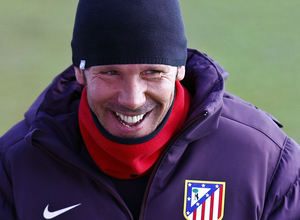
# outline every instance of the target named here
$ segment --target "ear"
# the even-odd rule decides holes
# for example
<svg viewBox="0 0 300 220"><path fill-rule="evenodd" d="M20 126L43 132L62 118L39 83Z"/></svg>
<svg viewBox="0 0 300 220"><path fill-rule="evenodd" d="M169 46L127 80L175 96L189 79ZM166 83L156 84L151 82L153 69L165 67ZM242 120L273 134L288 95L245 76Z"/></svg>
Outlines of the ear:
<svg viewBox="0 0 300 220"><path fill-rule="evenodd" d="M84 74L82 70L77 67L74 67L75 71L75 75L77 80L79 84L84 84L82 85L86 84Z"/></svg>
<svg viewBox="0 0 300 220"><path fill-rule="evenodd" d="M177 78L175 78L179 81L180 81L184 78L185 74L185 66L179 66L178 69Z"/></svg>

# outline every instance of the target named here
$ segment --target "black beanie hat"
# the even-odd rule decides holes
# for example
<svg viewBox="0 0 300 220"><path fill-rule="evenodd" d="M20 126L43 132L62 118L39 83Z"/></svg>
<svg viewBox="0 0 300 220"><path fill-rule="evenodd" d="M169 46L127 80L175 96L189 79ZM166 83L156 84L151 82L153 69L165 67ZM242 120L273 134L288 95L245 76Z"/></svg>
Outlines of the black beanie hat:
<svg viewBox="0 0 300 220"><path fill-rule="evenodd" d="M143 63L154 64L162 64L174 66L184 66L186 62L187 52L187 44L181 12L179 0L80 0L78 5L73 34L72 45L73 65L82 69L97 65L126 64L139 64Z"/></svg>

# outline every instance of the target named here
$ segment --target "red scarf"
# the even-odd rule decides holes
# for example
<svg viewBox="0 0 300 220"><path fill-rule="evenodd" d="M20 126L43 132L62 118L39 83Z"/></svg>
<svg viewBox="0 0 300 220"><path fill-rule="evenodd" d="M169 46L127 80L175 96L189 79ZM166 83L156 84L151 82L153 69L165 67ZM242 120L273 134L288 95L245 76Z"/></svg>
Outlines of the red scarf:
<svg viewBox="0 0 300 220"><path fill-rule="evenodd" d="M144 175L150 172L152 167L168 143L179 130L186 120L190 104L191 97L188 91L176 80L176 95L171 113L167 121L162 129L155 137L148 141L140 144L136 144L128 145L116 143L104 137L98 129L93 120L88 104L87 100L86 87L83 91L79 109L79 123L82 136L89 152L94 161L103 172L113 177L123 179L131 179L135 176L139 176Z"/></svg>

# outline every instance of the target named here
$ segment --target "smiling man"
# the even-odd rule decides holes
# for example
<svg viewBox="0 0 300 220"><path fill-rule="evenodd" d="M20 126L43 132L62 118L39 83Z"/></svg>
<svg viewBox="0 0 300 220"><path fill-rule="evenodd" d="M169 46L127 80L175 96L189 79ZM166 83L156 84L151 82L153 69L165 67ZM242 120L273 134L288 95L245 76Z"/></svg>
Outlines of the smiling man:
<svg viewBox="0 0 300 220"><path fill-rule="evenodd" d="M300 147L280 129L281 125L275 118L225 91L225 84L228 74L219 64L206 55L196 50L188 49L178 0L80 0L76 15L72 43L73 64L55 78L25 114L25 119L18 123L0 139L0 219L11 220L53 219L142 220L221 220L295 220L300 218Z"/></svg>
<svg viewBox="0 0 300 220"><path fill-rule="evenodd" d="M175 81L183 80L185 71L184 66L178 67L160 64L126 64L121 65L109 65L93 66L86 69L81 69L75 66L75 73L77 81L81 84L86 86L83 91L79 111L79 121L81 132L87 148L95 162L103 171L111 176L118 178L126 179L146 174L150 172L153 165L161 154L166 145L179 130L185 121L189 108L190 94L181 84Z"/></svg>

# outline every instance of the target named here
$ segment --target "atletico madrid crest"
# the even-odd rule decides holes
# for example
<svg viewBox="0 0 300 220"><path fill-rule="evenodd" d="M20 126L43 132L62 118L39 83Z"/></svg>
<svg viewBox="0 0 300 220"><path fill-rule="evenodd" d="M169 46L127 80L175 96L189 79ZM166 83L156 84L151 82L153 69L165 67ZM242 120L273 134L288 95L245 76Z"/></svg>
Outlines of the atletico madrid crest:
<svg viewBox="0 0 300 220"><path fill-rule="evenodd" d="M196 181L194 180L186 180L185 183L184 209L183 211L184 217L188 220L222 220L224 211L225 191L225 182Z"/></svg>

